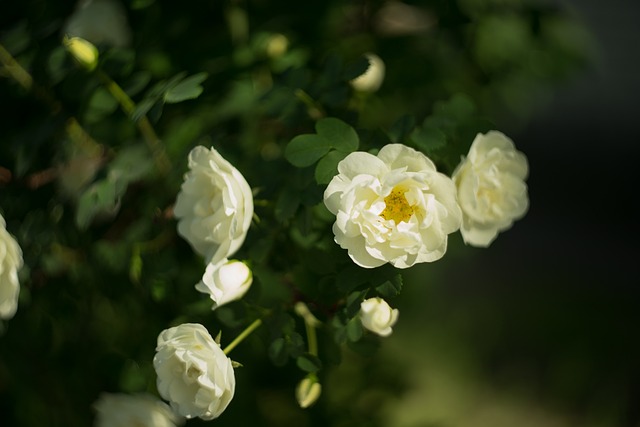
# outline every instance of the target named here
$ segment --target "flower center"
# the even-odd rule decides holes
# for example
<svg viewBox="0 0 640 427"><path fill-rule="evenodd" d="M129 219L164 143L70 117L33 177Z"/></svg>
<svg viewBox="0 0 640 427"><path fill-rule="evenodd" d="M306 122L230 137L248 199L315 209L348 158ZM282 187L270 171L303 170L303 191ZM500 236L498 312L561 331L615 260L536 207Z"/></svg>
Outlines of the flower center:
<svg viewBox="0 0 640 427"><path fill-rule="evenodd" d="M414 207L409 204L404 194L406 193L402 189L394 188L388 196L384 200L386 207L379 215L386 220L393 220L397 224L401 222L406 222L410 219L414 212Z"/></svg>

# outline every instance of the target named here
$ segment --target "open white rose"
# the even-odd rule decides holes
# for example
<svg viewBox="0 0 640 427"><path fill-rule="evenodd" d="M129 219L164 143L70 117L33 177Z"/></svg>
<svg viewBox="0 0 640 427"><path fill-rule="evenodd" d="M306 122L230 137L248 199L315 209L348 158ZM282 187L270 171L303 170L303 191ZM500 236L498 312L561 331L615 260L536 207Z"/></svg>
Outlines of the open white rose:
<svg viewBox="0 0 640 427"><path fill-rule="evenodd" d="M207 263L217 264L237 251L245 240L253 215L253 198L251 189L242 174L227 161L213 148L209 149L198 145L189 154L188 164L190 171L186 175L174 207L174 214L179 220L178 233L187 240L196 252L205 257Z"/></svg>
<svg viewBox="0 0 640 427"><path fill-rule="evenodd" d="M369 298L361 303L360 317L363 327L372 332L384 337L389 336L392 332L392 327L396 322L398 318L399 312L397 309L392 309L384 299L377 297L373 298Z"/></svg>
<svg viewBox="0 0 640 427"><path fill-rule="evenodd" d="M234 395L235 389L235 378L231 360L224 353L220 347L212 338L205 327L199 324L186 323L165 330L158 336L156 352L153 362L157 375L157 387L161 396L170 402L172 408L181 415L187 418L199 417L204 420L210 420L218 417L227 407Z"/></svg>
<svg viewBox="0 0 640 427"><path fill-rule="evenodd" d="M222 305L242 298L249 289L253 279L252 272L246 264L237 260L225 260L218 264L208 264L201 281L196 285L196 289L201 292L208 294L214 303L212 309L214 309Z"/></svg>
<svg viewBox="0 0 640 427"><path fill-rule="evenodd" d="M134 395L122 394L103 393L93 405L96 411L96 415L94 427L174 427L184 424L184 419L176 414L168 405L151 395L147 394L138 394Z"/></svg>
<svg viewBox="0 0 640 427"><path fill-rule="evenodd" d="M491 131L486 134L478 134L474 140L467 155L458 166L452 176L458 191L458 198L463 214L463 223L460 231L465 242L470 245L480 247L488 247L498 234L510 228L515 220L519 219L528 211L529 202L526 181L528 173L528 164L526 156L515 148L514 143L502 133L497 131Z"/></svg>
<svg viewBox="0 0 640 427"><path fill-rule="evenodd" d="M6 229L6 224L4 219L0 214L0 318L5 319L11 319L15 314L17 310L20 287L18 276L18 271L23 265L22 251L16 240Z"/></svg>
<svg viewBox="0 0 640 427"><path fill-rule="evenodd" d="M461 212L456 200L456 191L452 180L436 170L434 163L422 153L401 144L389 144L382 148L377 156L364 152L355 152L350 154L338 164L338 174L330 182L324 194L324 204L337 217L333 227L336 243L348 251L349 255L357 265L367 268L377 267L388 262L398 268L407 268L417 263L430 262L440 259L446 252L448 235L458 230L461 223Z"/></svg>

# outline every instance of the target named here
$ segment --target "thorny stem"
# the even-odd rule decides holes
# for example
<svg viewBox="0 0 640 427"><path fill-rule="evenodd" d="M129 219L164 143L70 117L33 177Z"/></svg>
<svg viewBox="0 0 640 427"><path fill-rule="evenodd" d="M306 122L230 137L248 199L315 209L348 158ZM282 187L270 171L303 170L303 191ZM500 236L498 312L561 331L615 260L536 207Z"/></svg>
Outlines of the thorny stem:
<svg viewBox="0 0 640 427"><path fill-rule="evenodd" d="M249 335L262 324L262 319L258 318L252 323L244 330L229 344L227 346L223 351L226 356L239 344Z"/></svg>
<svg viewBox="0 0 640 427"><path fill-rule="evenodd" d="M156 133L147 116L143 115L137 122L138 127L152 153L157 166L160 172L164 174L170 169L171 165L170 161L164 149L160 143L160 140ZM119 85L104 72L98 70L97 74L107 89L111 94L119 103L122 109L127 116L131 116L136 106L133 101Z"/></svg>

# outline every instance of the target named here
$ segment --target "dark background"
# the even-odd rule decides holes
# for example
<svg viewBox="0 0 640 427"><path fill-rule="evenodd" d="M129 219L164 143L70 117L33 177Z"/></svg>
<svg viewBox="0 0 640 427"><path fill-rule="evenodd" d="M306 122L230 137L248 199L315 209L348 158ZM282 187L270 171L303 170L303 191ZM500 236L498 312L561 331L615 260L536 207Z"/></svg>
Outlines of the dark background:
<svg viewBox="0 0 640 427"><path fill-rule="evenodd" d="M553 90L548 103L539 107L524 125L505 130L528 157L530 165L529 188L531 205L528 214L494 242L489 250L464 247L464 268L451 261L427 294L430 315L417 316L433 331L426 333L448 350L439 350L447 361L457 360L460 373L470 364L481 372L482 382L509 395L520 395L562 415L558 424L537 420L532 409L530 425L621 426L640 426L640 309L637 201L637 164L640 136L637 96L640 92L640 55L636 54L640 36L640 2L575 0L559 2L589 27L595 43L593 62L565 85ZM419 275L426 282L433 272L425 268ZM478 364L468 362L469 354L477 354ZM482 425L476 419L459 425ZM459 241L452 244L453 252L462 246Z"/></svg>

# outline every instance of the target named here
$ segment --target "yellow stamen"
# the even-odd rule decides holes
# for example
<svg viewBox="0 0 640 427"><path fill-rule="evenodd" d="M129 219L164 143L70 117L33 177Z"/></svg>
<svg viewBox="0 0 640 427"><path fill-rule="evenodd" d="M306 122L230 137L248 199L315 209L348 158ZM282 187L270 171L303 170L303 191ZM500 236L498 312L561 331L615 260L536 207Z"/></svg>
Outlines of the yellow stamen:
<svg viewBox="0 0 640 427"><path fill-rule="evenodd" d="M392 191L384 200L386 205L384 210L381 212L380 216L386 220L392 220L397 224L401 222L408 222L414 212L414 207L409 204L405 196L405 191L396 187Z"/></svg>

